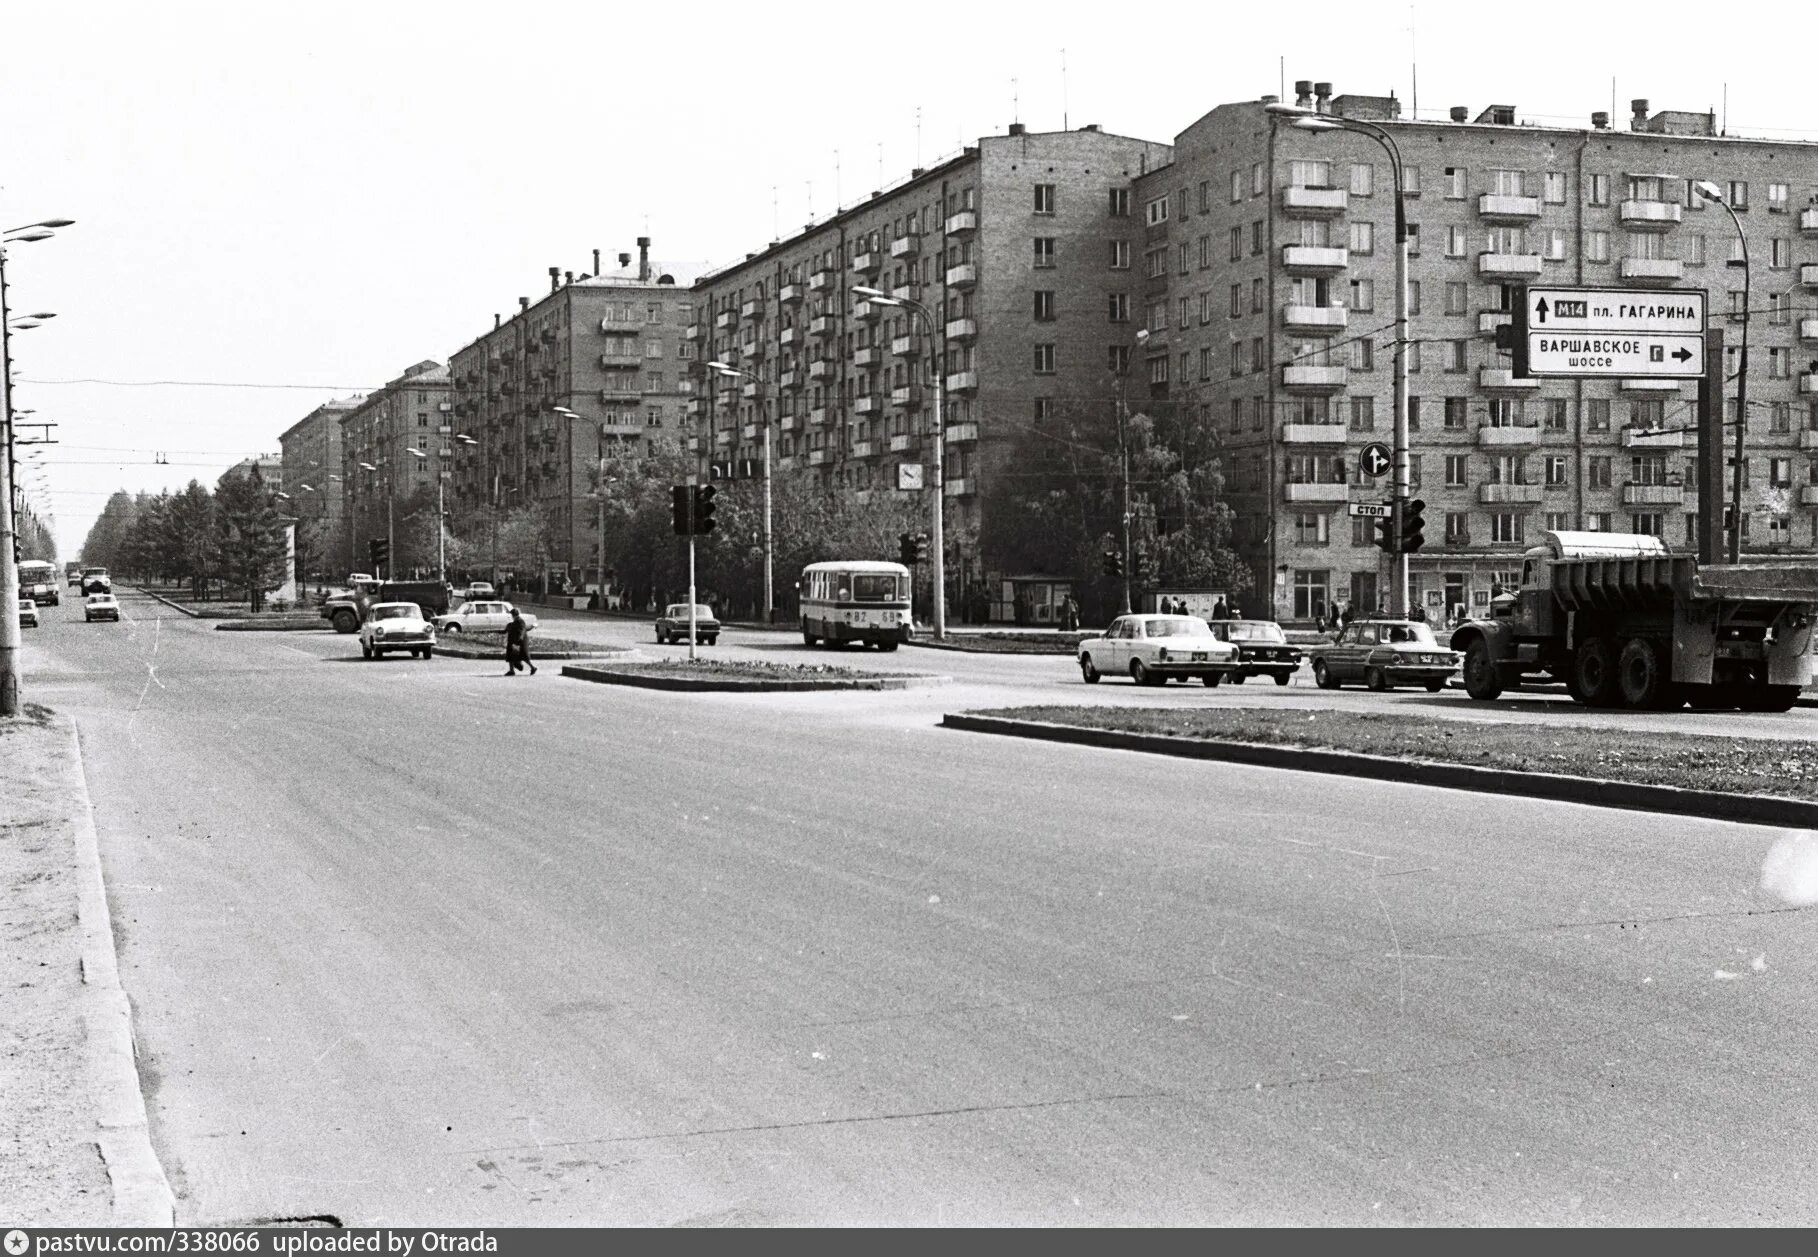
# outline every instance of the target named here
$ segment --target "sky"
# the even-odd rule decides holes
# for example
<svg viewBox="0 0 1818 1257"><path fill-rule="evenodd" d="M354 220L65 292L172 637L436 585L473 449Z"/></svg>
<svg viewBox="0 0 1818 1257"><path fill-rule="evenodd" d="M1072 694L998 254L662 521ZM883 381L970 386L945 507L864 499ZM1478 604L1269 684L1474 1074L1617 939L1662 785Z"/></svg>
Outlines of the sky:
<svg viewBox="0 0 1818 1257"><path fill-rule="evenodd" d="M1610 107L1620 127L1635 96L1660 109L1719 110L1731 133L1818 141L1818 104L1808 99L1809 21L1794 5L1744 3L1720 13L1681 6L1350 4L1235 5L1154 0L1137 8L1054 0L1039 5L918 0L912 5L726 3L514 6L465 0L200 4L0 1L0 226L73 218L54 238L7 249L9 312L58 315L11 340L20 423L55 422L55 444L22 447L21 476L36 511L54 516L61 557L73 558L109 494L209 485L240 459L278 451L278 436L323 401L374 389L422 359L444 360L547 285L550 265L583 274L650 235L654 260L684 284L1017 120L1036 131L1098 122L1106 131L1167 142L1210 108L1315 78L1346 92L1396 95L1430 119L1457 105L1515 104L1522 120L1573 126Z"/></svg>

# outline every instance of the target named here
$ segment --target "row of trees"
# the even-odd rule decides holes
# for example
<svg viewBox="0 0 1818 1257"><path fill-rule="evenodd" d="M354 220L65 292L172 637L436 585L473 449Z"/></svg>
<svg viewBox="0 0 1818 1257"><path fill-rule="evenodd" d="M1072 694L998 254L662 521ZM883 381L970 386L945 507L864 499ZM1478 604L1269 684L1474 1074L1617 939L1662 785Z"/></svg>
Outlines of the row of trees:
<svg viewBox="0 0 1818 1257"><path fill-rule="evenodd" d="M288 521L278 508L278 501L255 466L224 473L212 492L194 479L180 492L130 495L121 490L111 497L83 543L83 563L104 566L131 579L188 585L192 598L203 599L216 591L243 597L255 611L263 608L266 592L285 581L288 551L284 529Z"/></svg>

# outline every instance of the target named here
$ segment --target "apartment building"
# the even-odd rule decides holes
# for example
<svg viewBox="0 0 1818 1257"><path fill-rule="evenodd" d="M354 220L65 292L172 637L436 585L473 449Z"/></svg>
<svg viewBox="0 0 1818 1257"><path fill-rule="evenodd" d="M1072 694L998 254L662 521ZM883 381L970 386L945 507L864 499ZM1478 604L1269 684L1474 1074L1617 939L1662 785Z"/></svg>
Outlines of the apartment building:
<svg viewBox="0 0 1818 1257"><path fill-rule="evenodd" d="M449 442L452 391L447 367L427 359L412 366L379 389L357 401L340 418L340 470L351 562L364 571L369 540L383 537L396 549L395 526L400 508L411 510L434 501L436 474L451 467L454 454Z"/></svg>
<svg viewBox="0 0 1818 1257"><path fill-rule="evenodd" d="M1760 553L1818 550L1818 145L1723 135L1709 113L1653 112L1638 99L1624 130L1598 111L1581 128L1523 122L1512 105L1451 109L1449 122L1406 119L1396 98L1332 94L1329 84L1299 83L1298 104L1336 117L1369 120L1390 134L1402 157L1407 213L1413 228L1408 402L1414 494L1426 502L1426 546L1410 561L1415 596L1430 614L1484 610L1495 587L1512 581L1522 551L1543 528L1657 533L1677 547L1696 544L1695 384L1655 380L1518 380L1492 342L1519 284L1705 289L1727 335L1726 377L1736 375L1744 309L1752 307L1744 480L1744 549ZM1391 481L1363 475L1357 455L1366 443L1391 441L1395 300L1394 187L1384 146L1351 130L1308 131L1266 110L1266 98L1218 106L1176 137L1173 164L1135 181L1146 237L1146 376L1156 396L1189 410L1217 443L1245 557L1257 578L1247 612L1304 620L1339 602L1371 610L1388 595L1390 559L1374 546L1370 521L1350 518L1347 502L1385 500ZM1728 213L1690 190L1703 180L1717 183L1748 233L1751 296L1745 299L1741 244ZM1736 420L1733 382L1725 402Z"/></svg>
<svg viewBox="0 0 1818 1257"><path fill-rule="evenodd" d="M862 495L931 492L914 486L932 457L936 382L943 388L945 532L958 561L949 565L950 599L986 592L994 619L1012 618L1019 594L1043 616L1062 598L1076 556L1005 537L1017 509L1014 473L1037 458L1065 409L1089 434L1115 422L1115 369L1130 343L1133 302L1131 180L1169 159L1168 145L1102 133L1097 127L1034 134L1015 124L817 224L700 279L693 288L698 319L686 334L702 362L722 361L742 373L730 379L705 373L702 392L689 403L689 446L707 467L747 476L761 466L765 423L773 419L773 465L782 471L815 467L832 487ZM859 286L918 303L929 312L927 327L905 308L865 299Z"/></svg>
<svg viewBox="0 0 1818 1257"><path fill-rule="evenodd" d="M662 440L680 441L684 403L693 395L696 342L684 334L695 324L693 295L651 264L648 238L640 238L635 270L629 254L619 254L620 270L602 274L596 250L592 275L550 269L550 291L535 301L521 296L517 313L508 319L495 316L493 329L453 354L450 364L454 434L475 442L457 441L449 488L461 509L506 511L528 506L543 512L554 540L551 573L581 581L597 581L593 478L603 459L647 454Z"/></svg>
<svg viewBox="0 0 1818 1257"><path fill-rule="evenodd" d="M326 401L280 435L280 475L290 497L289 508L300 521L314 526L319 538L338 548L328 557L337 566L346 561L345 550L342 439L341 422L363 399L358 397Z"/></svg>

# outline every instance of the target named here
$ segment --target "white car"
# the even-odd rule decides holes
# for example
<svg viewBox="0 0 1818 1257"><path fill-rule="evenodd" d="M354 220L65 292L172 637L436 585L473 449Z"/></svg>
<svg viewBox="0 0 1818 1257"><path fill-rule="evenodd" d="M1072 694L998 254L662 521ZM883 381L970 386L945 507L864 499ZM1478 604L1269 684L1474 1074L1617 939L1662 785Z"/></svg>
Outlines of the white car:
<svg viewBox="0 0 1818 1257"><path fill-rule="evenodd" d="M1082 640L1078 648L1078 662L1084 682L1095 683L1104 675L1128 674L1138 685L1160 685L1172 678L1187 679L1197 677L1209 686L1219 685L1226 676L1240 669L1239 648L1218 638L1204 619L1189 615L1133 614L1118 617L1100 637Z"/></svg>
<svg viewBox="0 0 1818 1257"><path fill-rule="evenodd" d="M491 583L481 581L469 582L461 596L464 600L495 600L498 596L496 589Z"/></svg>
<svg viewBox="0 0 1818 1257"><path fill-rule="evenodd" d="M508 601L467 601L455 610L436 619L435 626L439 631L451 633L472 632L503 632L509 624L512 606ZM520 613L527 630L536 627L537 619L534 614Z"/></svg>
<svg viewBox="0 0 1818 1257"><path fill-rule="evenodd" d="M108 619L118 622L120 618L120 606L115 596L110 593L98 593L87 596L84 603L85 622L92 622L98 619Z"/></svg>
<svg viewBox="0 0 1818 1257"><path fill-rule="evenodd" d="M21 628L28 627L40 627L39 617L35 601L28 598L20 598L19 603L19 616Z"/></svg>
<svg viewBox="0 0 1818 1257"><path fill-rule="evenodd" d="M424 616L417 604L409 602L374 603L359 629L359 638L364 656L369 659L380 657L389 652L404 651L420 658L429 658L434 654L435 629Z"/></svg>

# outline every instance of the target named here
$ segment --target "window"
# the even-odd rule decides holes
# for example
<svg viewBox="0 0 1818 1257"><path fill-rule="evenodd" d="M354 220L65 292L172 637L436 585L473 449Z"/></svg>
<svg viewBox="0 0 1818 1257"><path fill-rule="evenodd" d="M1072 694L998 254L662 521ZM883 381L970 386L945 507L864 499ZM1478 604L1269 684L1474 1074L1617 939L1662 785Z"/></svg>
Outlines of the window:
<svg viewBox="0 0 1818 1257"><path fill-rule="evenodd" d="M1727 200L1731 208L1739 212L1746 211L1748 207L1748 181L1729 181L1727 185Z"/></svg>
<svg viewBox="0 0 1818 1257"><path fill-rule="evenodd" d="M1464 226L1448 226L1445 250L1445 256L1449 258L1462 258L1466 256L1468 245L1468 234Z"/></svg>
<svg viewBox="0 0 1818 1257"><path fill-rule="evenodd" d="M1168 329L1168 316L1166 299L1153 301L1148 308L1147 326L1152 334L1163 333Z"/></svg>
<svg viewBox="0 0 1818 1257"><path fill-rule="evenodd" d="M1034 237L1033 242L1033 268L1038 269L1048 269L1055 267L1055 237Z"/></svg>
<svg viewBox="0 0 1818 1257"><path fill-rule="evenodd" d="M1256 220L1251 225L1251 247L1250 251L1252 255L1259 255L1263 252L1264 242L1264 230L1265 224L1264 220Z"/></svg>
<svg viewBox="0 0 1818 1257"><path fill-rule="evenodd" d="M1244 197L1244 172L1240 169L1233 169L1230 175L1230 202L1239 203Z"/></svg>
<svg viewBox="0 0 1818 1257"><path fill-rule="evenodd" d="M1445 172L1445 199L1464 199L1468 192L1467 169L1460 167L1446 167Z"/></svg>
<svg viewBox="0 0 1818 1257"><path fill-rule="evenodd" d="M1491 518L1491 541L1495 544L1519 544L1523 542L1525 516L1513 513L1492 513Z"/></svg>
<svg viewBox="0 0 1818 1257"><path fill-rule="evenodd" d="M1613 518L1611 513L1603 512L1599 513L1590 513L1585 516L1585 530L1606 532L1613 531Z"/></svg>
<svg viewBox="0 0 1818 1257"><path fill-rule="evenodd" d="M1771 546L1780 546L1790 544L1792 537L1792 528L1791 517L1787 515L1769 516L1767 544Z"/></svg>
<svg viewBox="0 0 1818 1257"><path fill-rule="evenodd" d="M1168 221L1170 214L1170 204L1168 196L1164 195L1149 201L1146 206L1146 222L1148 226L1155 226Z"/></svg>
<svg viewBox="0 0 1818 1257"><path fill-rule="evenodd" d="M1444 399L1443 427L1447 430L1460 431L1466 429L1468 413L1468 399L1461 396L1449 396Z"/></svg>
<svg viewBox="0 0 1818 1257"><path fill-rule="evenodd" d="M1419 223L1409 222L1405 224L1408 237L1408 250L1410 258L1418 258L1421 253L1420 232Z"/></svg>
<svg viewBox="0 0 1818 1257"><path fill-rule="evenodd" d="M1374 165L1369 163L1353 163L1350 168L1350 182L1349 191L1351 196L1366 197L1373 195L1374 181Z"/></svg>
<svg viewBox="0 0 1818 1257"><path fill-rule="evenodd" d="M1445 458L1445 486L1455 488L1466 487L1469 457L1461 454L1456 455L1448 454Z"/></svg>
<svg viewBox="0 0 1818 1257"><path fill-rule="evenodd" d="M1632 484L1646 486L1662 486L1668 483L1667 460L1665 454L1631 455L1630 480Z"/></svg>
<svg viewBox="0 0 1818 1257"><path fill-rule="evenodd" d="M1189 190L1184 187L1177 191L1176 195L1175 216L1179 219L1186 219L1189 215Z"/></svg>
<svg viewBox="0 0 1818 1257"><path fill-rule="evenodd" d="M1785 269L1791 266L1792 259L1791 240L1784 238L1771 238L1770 243L1770 268L1775 269Z"/></svg>
<svg viewBox="0 0 1818 1257"><path fill-rule="evenodd" d="M1229 315L1234 318L1241 316L1243 309L1243 292L1241 283L1234 283L1230 285Z"/></svg>
<svg viewBox="0 0 1818 1257"><path fill-rule="evenodd" d="M1487 401L1487 426L1501 428L1524 426L1525 406L1525 399L1517 398L1492 398Z"/></svg>
<svg viewBox="0 0 1818 1257"><path fill-rule="evenodd" d="M1351 294L1350 309L1364 313L1374 311L1374 280L1366 278L1351 279L1350 286Z"/></svg>
<svg viewBox="0 0 1818 1257"><path fill-rule="evenodd" d="M1771 292L1766 295L1770 323L1783 325L1788 323L1791 305L1790 293Z"/></svg>
<svg viewBox="0 0 1818 1257"><path fill-rule="evenodd" d="M1769 352L1769 379L1785 379L1790 378L1790 349L1786 347L1770 347Z"/></svg>
<svg viewBox="0 0 1818 1257"><path fill-rule="evenodd" d="M1169 380L1169 360L1166 354L1162 354L1149 359L1149 380L1152 385L1166 385Z"/></svg>
<svg viewBox="0 0 1818 1257"><path fill-rule="evenodd" d="M1770 415L1770 432L1778 434L1783 434L1792 432L1791 415L1791 404L1786 402L1772 402L1769 407Z"/></svg>
<svg viewBox="0 0 1818 1257"><path fill-rule="evenodd" d="M1551 398L1541 400L1544 411L1544 428L1550 431L1564 432L1568 426L1568 400L1563 398Z"/></svg>
<svg viewBox="0 0 1818 1257"><path fill-rule="evenodd" d="M1351 222L1349 229L1349 249L1352 254L1373 255L1373 224L1368 222Z"/></svg>
<svg viewBox="0 0 1818 1257"><path fill-rule="evenodd" d="M1462 372L1468 370L1467 353L1467 341L1461 339L1445 342L1444 370L1450 372Z"/></svg>
<svg viewBox="0 0 1818 1257"><path fill-rule="evenodd" d="M1570 512L1548 512L1545 516L1545 528L1550 531L1567 531L1572 529L1572 518Z"/></svg>
<svg viewBox="0 0 1818 1257"><path fill-rule="evenodd" d="M1187 296L1178 297L1177 308L1177 327L1184 330L1191 326L1192 299Z"/></svg>
<svg viewBox="0 0 1818 1257"><path fill-rule="evenodd" d="M1408 312L1411 317L1421 314L1421 281L1410 279L1408 283L1409 298L1408 303ZM1415 342L1416 347L1419 342Z"/></svg>
<svg viewBox="0 0 1818 1257"><path fill-rule="evenodd" d="M1110 269L1129 269L1131 258L1131 250L1129 241L1110 241Z"/></svg>
<svg viewBox="0 0 1818 1257"><path fill-rule="evenodd" d="M1289 176L1290 184L1295 187L1324 189L1330 187L1330 163L1322 160L1297 160L1289 162Z"/></svg>
<svg viewBox="0 0 1818 1257"><path fill-rule="evenodd" d="M1212 320L1213 302L1211 291L1202 291L1199 295L1199 321L1202 326L1209 324Z"/></svg>
<svg viewBox="0 0 1818 1257"><path fill-rule="evenodd" d="M1584 248L1585 260L1591 262L1609 262L1609 232L1600 230L1585 231Z"/></svg>
<svg viewBox="0 0 1818 1257"><path fill-rule="evenodd" d="M1374 344L1370 339L1365 338L1351 342L1349 368L1356 371L1372 371L1374 367Z"/></svg>
<svg viewBox="0 0 1818 1257"><path fill-rule="evenodd" d="M1199 380L1203 382L1210 381L1212 374L1212 352L1210 346L1202 346L1199 351Z"/></svg>
<svg viewBox="0 0 1818 1257"><path fill-rule="evenodd" d="M1350 430L1356 432L1373 432L1375 428L1374 398L1370 396L1354 396L1349 399L1350 418L1349 423Z"/></svg>
<svg viewBox="0 0 1818 1257"><path fill-rule="evenodd" d="M1706 262L1705 237L1701 235L1680 236L1680 243L1683 260L1687 266L1703 266Z"/></svg>
<svg viewBox="0 0 1818 1257"><path fill-rule="evenodd" d="M1055 345L1051 343L1039 343L1034 346L1033 369L1036 374L1053 374L1056 369Z"/></svg>
<svg viewBox="0 0 1818 1257"><path fill-rule="evenodd" d="M1253 337L1250 343L1251 352L1250 356L1252 372L1260 372L1264 370L1267 364L1265 354L1263 337Z"/></svg>
<svg viewBox="0 0 1818 1257"><path fill-rule="evenodd" d="M1109 212L1111 217L1128 217L1130 213L1130 190L1126 188L1114 188L1109 190Z"/></svg>
<svg viewBox="0 0 1818 1257"><path fill-rule="evenodd" d="M1769 486L1777 488L1784 488L1792 486L1792 459L1784 457L1773 457L1768 460L1769 476Z"/></svg>
<svg viewBox="0 0 1818 1257"><path fill-rule="evenodd" d="M1664 514L1657 512L1630 513L1630 532L1639 535L1661 536L1664 531Z"/></svg>
<svg viewBox="0 0 1818 1257"><path fill-rule="evenodd" d="M1198 266L1202 269L1209 268L1212 264L1212 248L1211 244L1212 238L1210 234L1202 234L1197 241Z"/></svg>
<svg viewBox="0 0 1818 1257"><path fill-rule="evenodd" d="M1567 232L1561 228L1545 228L1544 232L1543 245L1543 259L1551 261L1567 261Z"/></svg>
<svg viewBox="0 0 1818 1257"><path fill-rule="evenodd" d="M1201 180L1198 186L1198 213L1206 214L1211 212L1210 180Z"/></svg>
<svg viewBox="0 0 1818 1257"><path fill-rule="evenodd" d="M1550 204L1564 204L1566 200L1566 176L1564 172L1550 171L1543 174L1543 200Z"/></svg>
<svg viewBox="0 0 1818 1257"><path fill-rule="evenodd" d="M1402 169L1402 186L1401 190L1404 197L1418 197L1420 193L1420 166L1403 163Z"/></svg>
<svg viewBox="0 0 1818 1257"><path fill-rule="evenodd" d="M1229 350L1230 361L1229 374L1235 377L1245 374L1243 347L1243 341L1233 340L1230 345Z"/></svg>
<svg viewBox="0 0 1818 1257"><path fill-rule="evenodd" d="M1037 321L1047 322L1055 320L1055 292L1051 290L1033 290L1033 318Z"/></svg>
<svg viewBox="0 0 1818 1257"><path fill-rule="evenodd" d="M1611 487L1612 457L1607 455L1592 455L1587 460L1587 477L1588 487L1606 489Z"/></svg>
<svg viewBox="0 0 1818 1257"><path fill-rule="evenodd" d="M1043 183L1034 185L1033 212L1039 215L1053 215L1056 211L1056 185Z"/></svg>
<svg viewBox="0 0 1818 1257"><path fill-rule="evenodd" d="M1330 589L1330 571L1326 569L1313 570L1297 568L1294 573L1294 616L1298 619L1311 619L1323 616L1329 603Z"/></svg>
<svg viewBox="0 0 1818 1257"><path fill-rule="evenodd" d="M1544 485L1552 487L1560 487L1568 484L1569 458L1564 455L1547 455L1543 457Z"/></svg>
<svg viewBox="0 0 1818 1257"><path fill-rule="evenodd" d="M1263 161L1254 162L1251 169L1251 197L1264 196L1268 188L1266 165Z"/></svg>
<svg viewBox="0 0 1818 1257"><path fill-rule="evenodd" d="M1163 247L1149 250L1145 253L1145 271L1148 278L1161 278L1166 272L1166 249Z"/></svg>
<svg viewBox="0 0 1818 1257"><path fill-rule="evenodd" d="M1465 282L1447 281L1446 286L1446 314L1451 315L1462 315L1466 313L1468 297L1468 286Z"/></svg>
<svg viewBox="0 0 1818 1257"><path fill-rule="evenodd" d="M1229 229L1229 259L1233 261L1241 260L1242 255L1242 226L1234 226Z"/></svg>
<svg viewBox="0 0 1818 1257"><path fill-rule="evenodd" d="M1407 400L1408 422L1410 432L1420 430L1420 419L1421 399L1417 396L1409 396Z"/></svg>
<svg viewBox="0 0 1818 1257"><path fill-rule="evenodd" d="M1253 277L1251 284L1251 311L1256 314L1263 311L1265 307L1265 290L1263 277Z"/></svg>
<svg viewBox="0 0 1818 1257"><path fill-rule="evenodd" d="M1229 419L1230 431L1235 434L1241 431L1244 414L1244 398L1232 398L1230 402L1230 412Z"/></svg>
<svg viewBox="0 0 1818 1257"><path fill-rule="evenodd" d="M1768 212L1773 213L1786 213L1788 205L1789 187L1786 183L1769 183L1768 188Z"/></svg>
<svg viewBox="0 0 1818 1257"><path fill-rule="evenodd" d="M1594 206L1607 206L1610 202L1610 176L1606 174L1591 174L1586 176L1586 204Z"/></svg>
<svg viewBox="0 0 1818 1257"><path fill-rule="evenodd" d="M1300 512L1295 515L1296 525L1295 542L1304 545L1329 545L1329 528L1330 516L1322 512Z"/></svg>
<svg viewBox="0 0 1818 1257"><path fill-rule="evenodd" d="M1455 546L1467 543L1469 538L1468 513L1462 512L1445 512L1444 519L1445 544Z"/></svg>

